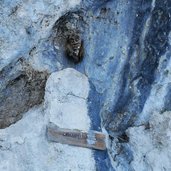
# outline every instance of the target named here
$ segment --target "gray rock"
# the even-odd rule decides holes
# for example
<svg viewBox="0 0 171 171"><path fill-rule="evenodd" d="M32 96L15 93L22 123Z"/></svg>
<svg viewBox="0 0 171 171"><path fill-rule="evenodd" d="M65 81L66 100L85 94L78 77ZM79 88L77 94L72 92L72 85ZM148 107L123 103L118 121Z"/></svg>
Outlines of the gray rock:
<svg viewBox="0 0 171 171"><path fill-rule="evenodd" d="M32 107L39 104L43 102L44 96L45 86L48 74L48 73L44 72L40 72L36 71L32 68L31 67L26 65L22 59L21 59L16 62L14 62L7 66L1 71L0 76L0 128L4 128L14 123L20 119L22 118L24 112L26 112Z"/></svg>

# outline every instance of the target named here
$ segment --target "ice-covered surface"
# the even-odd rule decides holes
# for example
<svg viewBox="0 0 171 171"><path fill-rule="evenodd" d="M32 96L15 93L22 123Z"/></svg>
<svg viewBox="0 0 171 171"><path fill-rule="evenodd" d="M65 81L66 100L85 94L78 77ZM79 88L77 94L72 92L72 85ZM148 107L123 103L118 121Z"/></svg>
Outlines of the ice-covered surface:
<svg viewBox="0 0 171 171"><path fill-rule="evenodd" d="M45 105L37 107L32 109L24 115L23 119L19 121L15 124L5 129L0 130L0 171L53 171L51 170L60 171L95 171L95 163L92 152L90 149L69 146L56 143L48 142L46 135L46 127L50 121L59 126L65 128L72 128L86 130L90 129L90 120L88 116L87 109L86 101L88 96L89 86L88 80L85 76L78 72L72 69L67 69L61 71L57 73L53 73L50 77L47 84L46 88ZM69 78L67 74L71 74ZM78 106L74 105L78 103ZM59 107L63 107L63 109Z"/></svg>

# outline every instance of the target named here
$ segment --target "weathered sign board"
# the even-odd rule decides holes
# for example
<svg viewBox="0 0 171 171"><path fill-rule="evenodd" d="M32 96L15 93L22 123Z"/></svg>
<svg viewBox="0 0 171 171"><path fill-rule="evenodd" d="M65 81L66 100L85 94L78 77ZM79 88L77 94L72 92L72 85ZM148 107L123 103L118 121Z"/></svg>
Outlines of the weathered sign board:
<svg viewBox="0 0 171 171"><path fill-rule="evenodd" d="M70 129L60 128L53 124L49 124L47 127L47 136L49 141L57 142L58 143L65 144L82 147L94 149L99 150L105 150L106 148L106 135L100 132L95 131L91 130L87 132L79 130L74 129Z"/></svg>

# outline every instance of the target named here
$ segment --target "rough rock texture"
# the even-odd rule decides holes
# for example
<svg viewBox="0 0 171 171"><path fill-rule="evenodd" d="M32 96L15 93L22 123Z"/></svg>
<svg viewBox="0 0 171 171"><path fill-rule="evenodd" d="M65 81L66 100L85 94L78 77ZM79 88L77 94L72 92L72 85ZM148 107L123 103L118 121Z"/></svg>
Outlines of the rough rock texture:
<svg viewBox="0 0 171 171"><path fill-rule="evenodd" d="M0 2L0 59L1 57L0 64L0 69L9 64L13 59L17 59L22 56L25 58L30 58L30 61L33 57L32 64L38 68L43 65L43 69L48 68L53 71L55 67L51 66L51 62L55 62L56 65L57 60L52 56L46 54L47 50L46 43L47 39L49 36L53 25L58 18L65 12L70 10L74 7L80 3L80 0L40 0L36 1L32 0L27 1L21 0L16 0L12 1L6 0L4 0ZM47 49L50 50L50 47Z"/></svg>
<svg viewBox="0 0 171 171"><path fill-rule="evenodd" d="M88 130L90 127L90 120L87 114L87 112L88 114L86 101L88 96L89 90L89 85L87 77L81 74L77 71L73 69L65 69L63 71L51 74L50 78L48 79L46 87L45 104L46 113L48 113L49 117L49 122L52 122L58 126L64 128L73 129Z"/></svg>
<svg viewBox="0 0 171 171"><path fill-rule="evenodd" d="M17 61L13 62L7 66L3 68L3 69L0 74L0 128L4 128L14 123L20 119L21 119L24 112L26 112L32 107L41 103L43 103L42 102L44 98L45 86L48 74L47 72L40 72L36 71L31 67L23 62L22 58Z"/></svg>
<svg viewBox="0 0 171 171"><path fill-rule="evenodd" d="M171 148L170 144L171 136L171 115L170 110L169 112L159 113L155 112L151 117L148 124L140 126L134 127L129 128L126 132L126 133L129 138L129 142L122 142L116 139L111 144L112 148L110 151L112 156L115 160L114 165L117 171L121 171L126 170L124 164L123 166L121 162L116 162L123 160L124 154L125 153L126 154L127 152L127 159L129 159L129 170L137 170L142 171L146 170L151 171L155 170L156 171L170 171L171 169L171 154L170 156Z"/></svg>
<svg viewBox="0 0 171 171"><path fill-rule="evenodd" d="M129 144L133 152L134 158L133 160L130 164L134 170L146 170L150 171L155 170L157 171L160 170L162 171L171 170L171 142L170 144L171 136L171 112L169 111L170 112L158 113L154 113L149 122L149 127L147 128L144 126L137 127L133 127L128 129L127 133L130 138L130 140Z"/></svg>
<svg viewBox="0 0 171 171"><path fill-rule="evenodd" d="M0 171L29 171L27 170L35 171L49 171L53 170L60 171L95 171L95 164L94 159L92 155L92 150L83 148L69 146L56 143L48 142L46 136L46 127L49 122L52 122L61 127L68 128L73 128L85 130L88 130L90 126L90 120L87 114L87 110L86 101L88 96L89 86L88 79L83 75L72 69L68 69L55 73L53 73L50 77L47 82L46 91L45 102L44 106L40 106L32 109L24 115L23 119L19 121L15 124L5 129L0 129ZM73 105L78 103L78 106Z"/></svg>
<svg viewBox="0 0 171 171"><path fill-rule="evenodd" d="M63 16L58 19L54 25L53 30L52 36L54 48L56 49L57 53L60 53L66 56L68 59L76 64L76 63L81 62L84 54L84 44L82 39L84 31L82 25L83 27L83 23L84 23L82 14L84 14L80 11L73 12L75 11L71 12L66 13L64 16Z"/></svg>
<svg viewBox="0 0 171 171"><path fill-rule="evenodd" d="M90 128L90 120L88 114L87 107L87 103L86 105L89 89L89 85L87 77L83 75L77 71L69 68L58 72L51 75L47 82L45 100L45 112L48 118L48 122L51 122L58 126L62 128L77 129L88 131ZM59 161L60 165L59 165L57 170L64 170L62 169L71 170L86 170L95 171L95 163L92 154L92 150L76 147L66 145L62 145L58 144L58 145L62 151Z"/></svg>
<svg viewBox="0 0 171 171"><path fill-rule="evenodd" d="M149 123L153 121L155 116L156 123L161 122L161 127L164 127L166 118L169 120L168 114L171 109L171 58L171 4L170 0L150 0L146 1L142 0L84 0L80 1L42 0L35 1L31 0L27 1L17 0L11 1L5 0L0 2L0 59L0 70L7 65L14 59L20 58L22 56L27 59L35 70L52 72L60 70L68 67L72 67L86 75L90 83L90 89L88 99L88 112L90 117L91 129L98 130L106 130L110 136L110 144L108 148L109 158L106 152L102 153L94 151L94 156L97 170L102 171L115 170L130 171L147 169L156 170L170 170L169 162L170 158L168 154L160 167L154 160L158 160L158 154L159 150L163 155L168 141L162 141L168 137L157 129L144 130L142 129L150 127ZM82 38L84 42L84 57L82 62L76 65L67 59L65 54L62 49L55 49L53 43L54 37L53 33L55 24L70 11L81 12L83 19L83 29ZM148 158L141 162L138 169L138 162L141 157L142 151L147 152L150 146L152 149L152 155L148 153ZM141 147L140 135L136 132L142 133L143 141L148 140L152 140L148 144ZM156 146L157 136L150 136L154 134L163 137L160 146ZM113 165L113 168L110 163L109 156ZM170 152L170 146L166 147Z"/></svg>

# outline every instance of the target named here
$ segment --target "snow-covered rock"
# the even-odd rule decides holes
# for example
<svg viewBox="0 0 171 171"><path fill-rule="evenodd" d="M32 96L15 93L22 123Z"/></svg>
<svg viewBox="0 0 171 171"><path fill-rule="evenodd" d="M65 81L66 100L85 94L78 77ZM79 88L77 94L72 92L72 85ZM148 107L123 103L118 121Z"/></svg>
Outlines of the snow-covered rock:
<svg viewBox="0 0 171 171"><path fill-rule="evenodd" d="M45 102L44 107L43 105L33 108L28 112L24 116L21 120L16 123L5 129L0 129L0 171L53 171L51 170L60 171L95 171L95 164L93 156L91 150L78 147L74 147L57 143L49 142L46 136L46 127L49 122L52 122L56 124L61 127L68 128L75 128L79 129L88 130L90 126L90 121L87 114L87 107L86 103L89 89L89 85L87 77L77 71L73 69L66 69L59 72L53 73L50 77L47 83L46 89Z"/></svg>
<svg viewBox="0 0 171 171"><path fill-rule="evenodd" d="M127 131L128 137L129 135L130 140L129 144L133 153L134 158L132 162L130 164L134 170L143 171L147 170L150 171L170 171L171 169L171 142L170 144L171 138L171 112L166 112L162 113L154 113L149 122L149 123L148 127L142 126L129 128Z"/></svg>

